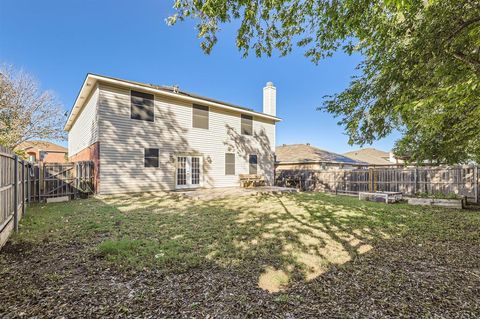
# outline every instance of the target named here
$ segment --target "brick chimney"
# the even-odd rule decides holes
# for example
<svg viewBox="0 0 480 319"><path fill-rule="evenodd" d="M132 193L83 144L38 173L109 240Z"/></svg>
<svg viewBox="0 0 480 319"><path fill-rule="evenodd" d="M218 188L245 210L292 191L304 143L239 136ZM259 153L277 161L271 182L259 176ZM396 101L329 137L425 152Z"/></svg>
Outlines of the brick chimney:
<svg viewBox="0 0 480 319"><path fill-rule="evenodd" d="M263 113L274 116L276 116L276 89L272 82L268 82L264 88L263 89Z"/></svg>

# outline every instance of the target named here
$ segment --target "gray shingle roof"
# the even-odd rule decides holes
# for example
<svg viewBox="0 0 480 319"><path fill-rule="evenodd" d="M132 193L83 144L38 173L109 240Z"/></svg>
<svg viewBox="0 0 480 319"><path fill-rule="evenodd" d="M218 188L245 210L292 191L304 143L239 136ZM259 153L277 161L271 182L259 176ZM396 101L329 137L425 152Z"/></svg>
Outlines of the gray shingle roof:
<svg viewBox="0 0 480 319"><path fill-rule="evenodd" d="M365 165L366 163L352 159L348 157L335 153L323 150L312 146L308 144L292 144L290 145L284 145L276 147L276 159L278 163L287 162L300 163L311 162L334 163L348 164L359 165Z"/></svg>
<svg viewBox="0 0 480 319"><path fill-rule="evenodd" d="M113 77L96 74L92 74L97 76L111 79L124 82L129 83L136 85L149 87L154 89L168 92L200 99L203 100L221 104L229 106L236 108L240 110L244 110L254 112L259 114L264 115L263 113L253 110L255 109L237 105L232 103L208 97L203 96L195 93L185 91L180 89L173 86L169 86L145 83ZM272 116L275 117L277 116Z"/></svg>
<svg viewBox="0 0 480 319"><path fill-rule="evenodd" d="M372 148L366 148L353 151L342 154L355 160L366 162L370 164L377 165L390 165L394 164L388 160L389 156L390 156L388 152L383 151Z"/></svg>

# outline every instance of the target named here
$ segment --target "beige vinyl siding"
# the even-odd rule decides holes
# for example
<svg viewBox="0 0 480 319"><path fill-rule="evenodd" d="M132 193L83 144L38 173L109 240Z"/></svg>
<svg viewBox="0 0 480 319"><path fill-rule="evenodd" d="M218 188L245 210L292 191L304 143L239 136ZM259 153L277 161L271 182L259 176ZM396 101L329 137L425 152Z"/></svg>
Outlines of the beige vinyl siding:
<svg viewBox="0 0 480 319"><path fill-rule="evenodd" d="M68 155L72 156L76 154L98 141L98 121L97 106L99 94L99 90L98 87L92 91L84 107L77 118L68 134Z"/></svg>
<svg viewBox="0 0 480 319"><path fill-rule="evenodd" d="M240 135L241 112L229 111L213 107L209 107L209 129L192 128L192 104L175 99L168 99L155 95L155 122L137 121L130 119L130 90L126 88L107 86L100 83L99 114L99 138L101 147L100 158L100 194L112 193L169 190L175 189L175 162L170 159L179 154L203 155L203 187L226 187L239 185L238 174L248 174L248 154L258 154L258 174L265 174L268 181L273 182L273 155L275 144L275 126L273 121L254 118L253 125L253 136ZM159 168L144 168L144 148L159 148ZM235 153L235 175L225 175L225 153Z"/></svg>

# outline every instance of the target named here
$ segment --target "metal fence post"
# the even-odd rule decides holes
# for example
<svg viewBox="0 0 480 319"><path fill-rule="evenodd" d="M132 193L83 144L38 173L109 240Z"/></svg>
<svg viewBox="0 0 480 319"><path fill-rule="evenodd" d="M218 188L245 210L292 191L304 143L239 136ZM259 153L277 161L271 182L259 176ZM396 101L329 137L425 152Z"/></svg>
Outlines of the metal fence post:
<svg viewBox="0 0 480 319"><path fill-rule="evenodd" d="M15 232L18 232L18 157L16 154L14 157L14 217L14 226Z"/></svg>

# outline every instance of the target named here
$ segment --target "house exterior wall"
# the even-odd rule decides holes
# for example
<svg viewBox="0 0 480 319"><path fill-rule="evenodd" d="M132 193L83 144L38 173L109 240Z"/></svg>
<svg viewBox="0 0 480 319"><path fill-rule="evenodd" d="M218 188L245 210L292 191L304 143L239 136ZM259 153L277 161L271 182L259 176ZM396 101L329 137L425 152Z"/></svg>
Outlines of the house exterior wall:
<svg viewBox="0 0 480 319"><path fill-rule="evenodd" d="M67 162L67 152L53 151L43 150L44 154L43 158L41 160L40 152L42 151L36 148L34 149L30 149L26 151L27 159L31 156L31 155L35 157L35 161L43 163L62 163Z"/></svg>
<svg viewBox="0 0 480 319"><path fill-rule="evenodd" d="M318 163L303 163L301 164L276 164L276 170L318 170L322 169L321 165Z"/></svg>
<svg viewBox="0 0 480 319"><path fill-rule="evenodd" d="M100 83L98 99L98 138L101 148L99 194L170 190L175 189L176 155L200 155L203 159L203 187L222 187L239 186L239 174L248 174L249 165L248 160L250 154L258 154L258 174L263 174L270 185L274 183L275 122L253 116L253 136L240 135L241 111L231 111L213 107L209 107L209 129L192 128L192 104L178 99L173 99L155 95L155 122L130 119L130 89L126 87L116 87ZM159 168L144 167L144 148L159 148ZM235 153L235 175L225 175L225 153Z"/></svg>
<svg viewBox="0 0 480 319"><path fill-rule="evenodd" d="M92 91L78 117L68 133L68 152L70 158L98 141L98 112L97 107L99 92L98 86L96 89Z"/></svg>
<svg viewBox="0 0 480 319"><path fill-rule="evenodd" d="M51 152L45 151L46 153L42 161L44 163L62 163L67 162L67 153L63 153L61 151L60 153L56 152ZM39 159L41 157L38 155L37 159Z"/></svg>

